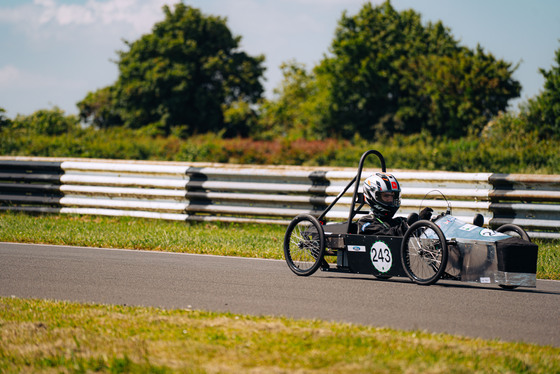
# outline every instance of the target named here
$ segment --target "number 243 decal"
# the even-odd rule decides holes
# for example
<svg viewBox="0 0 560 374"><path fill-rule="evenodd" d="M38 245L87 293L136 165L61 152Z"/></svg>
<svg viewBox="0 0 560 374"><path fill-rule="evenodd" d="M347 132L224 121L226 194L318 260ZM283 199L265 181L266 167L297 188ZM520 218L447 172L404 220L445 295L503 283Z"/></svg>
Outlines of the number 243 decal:
<svg viewBox="0 0 560 374"><path fill-rule="evenodd" d="M370 255L372 263L377 270L383 273L388 271L391 268L393 259L392 258L391 252L388 246L383 242L379 241L374 243L371 249Z"/></svg>

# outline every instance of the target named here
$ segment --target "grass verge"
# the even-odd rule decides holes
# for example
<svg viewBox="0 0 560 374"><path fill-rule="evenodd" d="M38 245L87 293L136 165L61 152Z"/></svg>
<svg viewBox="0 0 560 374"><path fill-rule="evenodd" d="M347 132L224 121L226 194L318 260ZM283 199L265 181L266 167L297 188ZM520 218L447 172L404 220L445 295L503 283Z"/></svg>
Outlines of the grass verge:
<svg viewBox="0 0 560 374"><path fill-rule="evenodd" d="M286 226L276 225L209 223L191 223L123 217L82 216L62 215L42 215L34 216L9 212L0 212L0 241L63 245L152 250L275 259L283 259L282 244ZM542 279L560 279L560 241L552 241L538 240L539 254L537 264L537 278Z"/></svg>
<svg viewBox="0 0 560 374"><path fill-rule="evenodd" d="M249 257L278 259L283 258L282 242L286 226L276 225L210 223L168 221L126 217L87 216L69 215L32 215L10 212L0 212L0 241L96 247L134 249Z"/></svg>
<svg viewBox="0 0 560 374"><path fill-rule="evenodd" d="M0 298L0 372L63 372L160 373L174 372L197 373L349 373L560 373L560 348L544 347L520 343L506 343L416 331L411 332L321 321L249 316L187 310L166 310L153 308L95 305L43 300L27 300L15 298Z"/></svg>

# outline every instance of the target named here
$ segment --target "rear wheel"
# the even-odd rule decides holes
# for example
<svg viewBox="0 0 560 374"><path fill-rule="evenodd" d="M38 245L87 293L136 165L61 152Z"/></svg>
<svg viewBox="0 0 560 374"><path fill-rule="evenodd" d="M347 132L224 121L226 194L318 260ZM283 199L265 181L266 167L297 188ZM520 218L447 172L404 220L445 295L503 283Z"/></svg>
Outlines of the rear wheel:
<svg viewBox="0 0 560 374"><path fill-rule="evenodd" d="M284 251L285 259L290 269L296 274L300 276L308 276L314 273L320 266L324 257L325 245L325 240L322 226L316 218L307 214L303 214L294 218L289 225L286 231L284 241Z"/></svg>
<svg viewBox="0 0 560 374"><path fill-rule="evenodd" d="M504 224L496 229L496 231L509 235L513 237L518 237L522 239L527 241L531 241L530 238L524 229L517 225L513 224ZM519 286L513 285L507 285L499 284L499 287L506 290L512 290L517 288Z"/></svg>
<svg viewBox="0 0 560 374"><path fill-rule="evenodd" d="M401 257L403 268L411 280L420 285L430 285L436 283L441 277L446 269L448 257L448 249L444 234L438 226L431 221L421 220L410 226L403 238L401 249Z"/></svg>
<svg viewBox="0 0 560 374"><path fill-rule="evenodd" d="M522 239L527 241L531 241L528 235L524 229L517 225L513 224L504 224L496 229L497 232L503 233L514 237L518 237Z"/></svg>

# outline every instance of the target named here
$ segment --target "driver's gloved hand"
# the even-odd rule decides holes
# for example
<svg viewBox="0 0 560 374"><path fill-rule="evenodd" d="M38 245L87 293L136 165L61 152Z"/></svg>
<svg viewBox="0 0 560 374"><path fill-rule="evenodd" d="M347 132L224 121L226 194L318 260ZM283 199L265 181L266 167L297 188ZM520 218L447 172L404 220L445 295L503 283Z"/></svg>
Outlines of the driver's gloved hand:
<svg viewBox="0 0 560 374"><path fill-rule="evenodd" d="M419 217L420 220L430 220L430 219L432 215L433 209L429 207L426 207L420 212Z"/></svg>

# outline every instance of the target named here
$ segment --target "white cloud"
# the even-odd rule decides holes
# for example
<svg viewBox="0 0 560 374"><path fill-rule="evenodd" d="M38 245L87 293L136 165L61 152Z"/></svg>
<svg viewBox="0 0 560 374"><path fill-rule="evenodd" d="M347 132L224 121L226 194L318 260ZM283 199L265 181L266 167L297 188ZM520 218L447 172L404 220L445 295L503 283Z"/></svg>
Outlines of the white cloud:
<svg viewBox="0 0 560 374"><path fill-rule="evenodd" d="M126 25L131 35L148 32L155 22L164 18L161 9L165 4L170 6L178 1L168 0L90 0L82 4L64 4L54 0L34 0L33 2L10 8L0 8L0 22L13 24L19 29L36 37L38 33L45 31L52 36L51 30L60 28L68 33L68 27L83 26L89 26L96 29L110 27L116 27L121 28Z"/></svg>
<svg viewBox="0 0 560 374"><path fill-rule="evenodd" d="M40 21L40 23L47 23L52 20L62 26L72 24L92 24L96 22L95 14L91 10L86 7L77 5L62 5L57 7L56 5L51 3L47 5L43 11Z"/></svg>

